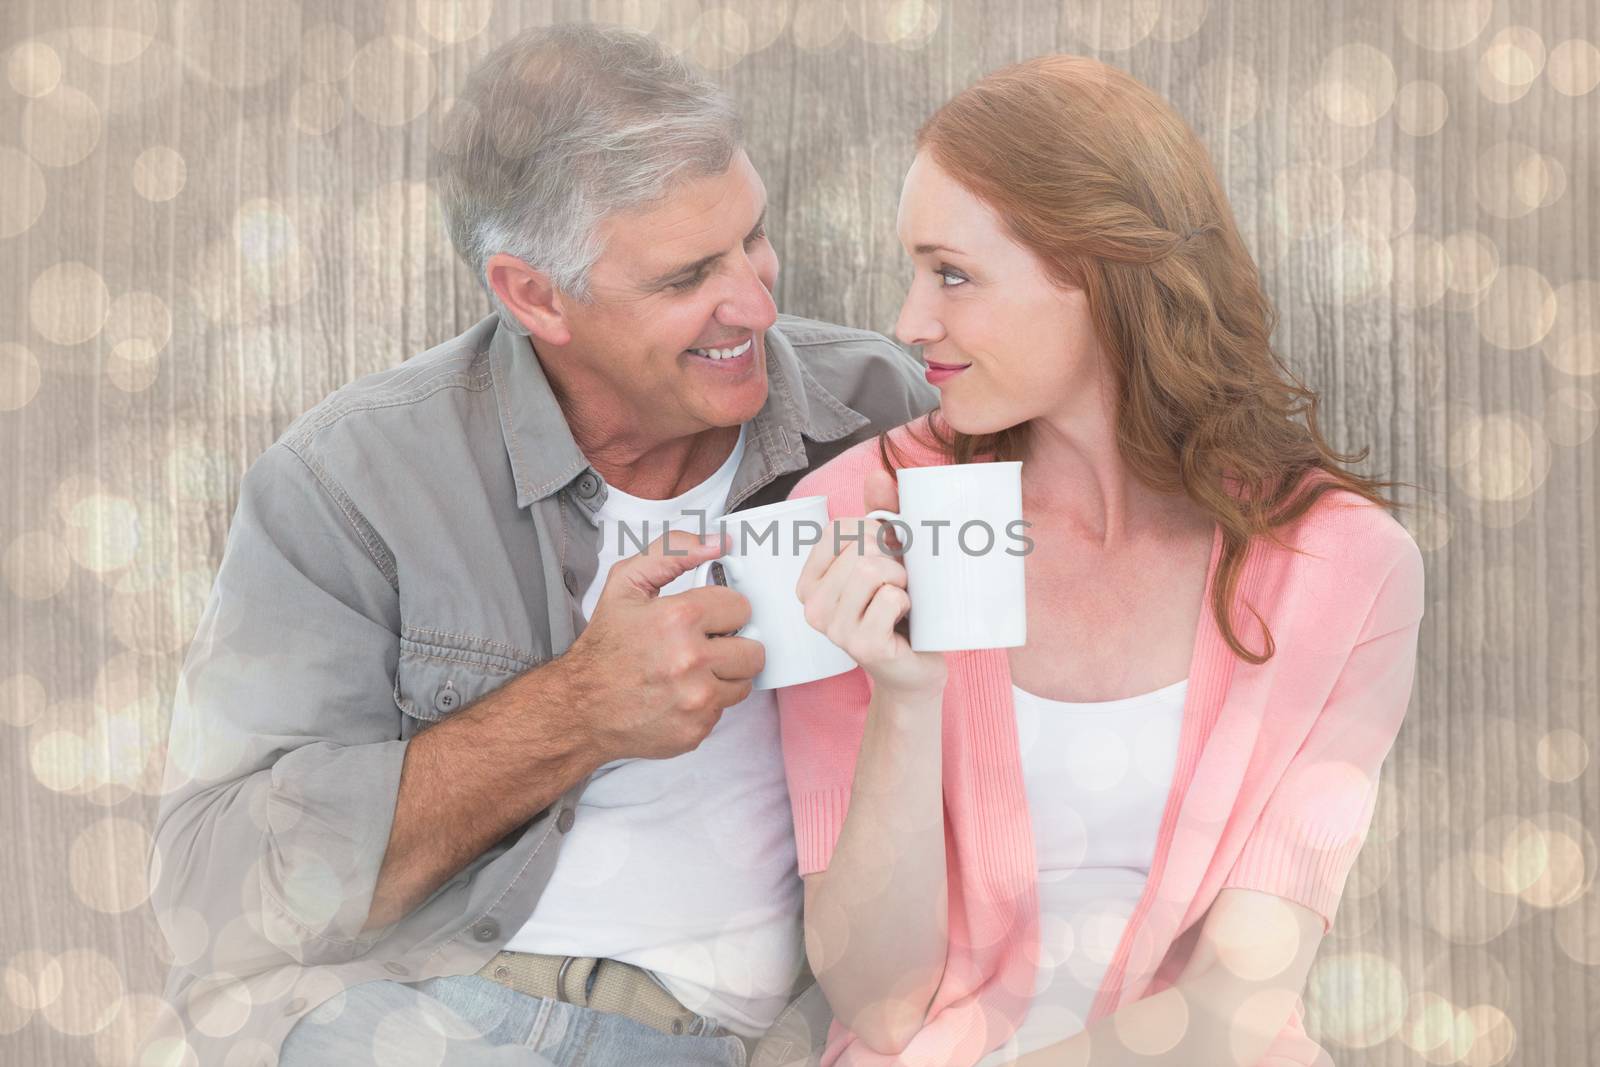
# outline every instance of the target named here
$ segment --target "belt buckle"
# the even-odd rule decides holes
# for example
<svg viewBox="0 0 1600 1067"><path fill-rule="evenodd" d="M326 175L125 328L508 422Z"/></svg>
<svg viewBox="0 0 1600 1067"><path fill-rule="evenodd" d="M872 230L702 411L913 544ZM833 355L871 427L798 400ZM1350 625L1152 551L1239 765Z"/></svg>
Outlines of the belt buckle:
<svg viewBox="0 0 1600 1067"><path fill-rule="evenodd" d="M564 983L567 972L570 966L578 957L566 956L559 967L555 982L555 996L558 1001L568 1003L575 1003L567 998L564 991Z"/></svg>

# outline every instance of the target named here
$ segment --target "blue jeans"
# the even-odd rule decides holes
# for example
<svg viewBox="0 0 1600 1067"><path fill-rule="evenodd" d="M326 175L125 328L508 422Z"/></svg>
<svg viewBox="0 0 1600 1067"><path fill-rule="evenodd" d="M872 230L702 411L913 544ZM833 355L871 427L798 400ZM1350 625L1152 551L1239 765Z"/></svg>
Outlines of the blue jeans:
<svg viewBox="0 0 1600 1067"><path fill-rule="evenodd" d="M619 1014L601 1012L553 999L529 996L474 974L433 978L412 984L381 979L352 986L303 1017L290 1032L280 1050L279 1067L626 1067L745 1067L747 1051L739 1036L714 1037L715 1021L700 1015L683 1036L668 1035Z"/></svg>

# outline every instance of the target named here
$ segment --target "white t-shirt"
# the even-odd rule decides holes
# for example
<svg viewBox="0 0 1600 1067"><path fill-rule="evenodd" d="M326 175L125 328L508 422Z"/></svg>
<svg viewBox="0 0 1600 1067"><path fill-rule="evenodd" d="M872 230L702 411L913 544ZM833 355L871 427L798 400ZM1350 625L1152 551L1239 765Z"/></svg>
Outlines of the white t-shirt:
<svg viewBox="0 0 1600 1067"><path fill-rule="evenodd" d="M748 1037L766 1032L786 1004L803 955L802 900L773 692L758 691L726 711L699 747L669 760L623 759L602 765L585 788L550 881L530 918L504 946L509 951L616 958L648 970L685 1005ZM671 528L700 533L715 529L746 443L743 429L733 452L719 470L699 486L671 500L642 500L611 487L599 513L602 541L597 575L581 601L585 619L591 615L610 567ZM663 588L663 596L691 588L693 571Z"/></svg>
<svg viewBox="0 0 1600 1067"><path fill-rule="evenodd" d="M978 1067L996 1067L1014 1057L1067 1039L1083 1029L1099 987L1147 881L1160 825L1175 769L1187 680L1150 693L1114 701L1079 703L1047 700L1012 686L1024 779L1037 858L1040 919L1040 961L1029 1011L1014 1040L981 1060Z"/></svg>

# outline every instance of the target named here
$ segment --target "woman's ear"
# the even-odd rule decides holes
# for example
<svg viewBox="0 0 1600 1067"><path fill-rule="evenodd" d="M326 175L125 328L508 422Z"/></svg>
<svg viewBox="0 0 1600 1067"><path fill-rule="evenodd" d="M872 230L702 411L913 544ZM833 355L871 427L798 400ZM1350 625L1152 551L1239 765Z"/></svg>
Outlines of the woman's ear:
<svg viewBox="0 0 1600 1067"><path fill-rule="evenodd" d="M571 341L571 330L566 318L562 295L545 272L534 269L518 258L507 253L497 253L489 258L485 266L486 277L490 287L503 304L531 334L535 340L553 346L563 346Z"/></svg>

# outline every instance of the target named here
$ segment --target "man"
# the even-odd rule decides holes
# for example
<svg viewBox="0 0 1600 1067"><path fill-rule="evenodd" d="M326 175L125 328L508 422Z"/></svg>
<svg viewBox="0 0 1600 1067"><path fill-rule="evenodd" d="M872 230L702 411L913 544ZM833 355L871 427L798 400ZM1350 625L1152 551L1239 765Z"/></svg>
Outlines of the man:
<svg viewBox="0 0 1600 1067"><path fill-rule="evenodd" d="M328 1064L736 1063L810 983L800 940L800 893L772 694L750 690L764 659L758 642L727 634L748 619L748 604L729 588L683 590L693 568L722 550L695 537L694 504L719 513L781 499L806 468L934 404L916 361L877 335L777 315L771 297L779 263L764 233L765 188L739 145L739 120L727 97L643 36L618 30L568 26L520 35L478 65L451 115L434 170L457 249L489 292L497 313L446 344L341 389L294 422L247 472L219 574L181 678L152 864L152 901L177 958L166 992L177 1016L150 1038L175 1063L190 1049L200 1065ZM613 527L644 514L678 529L633 555Z"/></svg>

